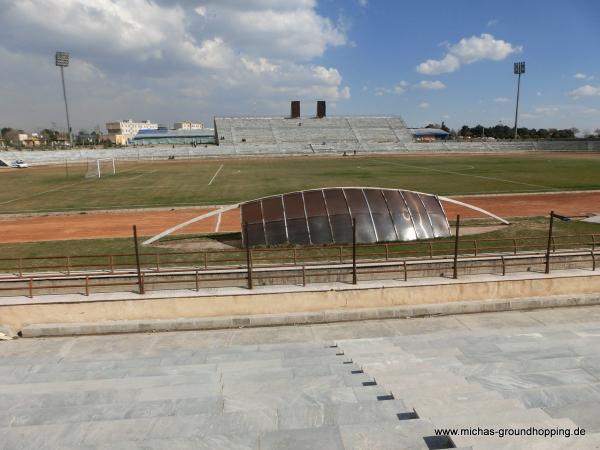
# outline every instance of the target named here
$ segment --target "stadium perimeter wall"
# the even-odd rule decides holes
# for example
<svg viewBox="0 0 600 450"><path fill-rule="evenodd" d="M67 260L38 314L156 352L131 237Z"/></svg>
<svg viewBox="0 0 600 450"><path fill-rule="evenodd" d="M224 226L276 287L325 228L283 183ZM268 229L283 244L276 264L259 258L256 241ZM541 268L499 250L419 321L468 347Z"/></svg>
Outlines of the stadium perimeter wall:
<svg viewBox="0 0 600 450"><path fill-rule="evenodd" d="M342 145L331 146L321 150L317 147L269 145L208 146L204 147L194 147L180 146L173 148L169 146L112 148L104 149L46 150L0 151L0 159L9 162L20 159L32 165L62 164L66 162L79 163L105 158L113 158L119 160L144 160L165 159L172 155L177 159L238 156L265 156L315 154L340 154L344 151L351 152L357 148L346 148ZM451 153L471 152L476 153L499 152L540 151L575 152L600 152L600 141L595 140L583 141L532 141L456 142L406 143L400 148L388 148L356 149L359 155L384 153L395 154L428 152Z"/></svg>
<svg viewBox="0 0 600 450"><path fill-rule="evenodd" d="M142 295L124 293L120 295L93 294L88 297L76 296L49 296L32 299L21 297L0 299L0 312L1 324L18 331L31 324L105 323L109 321L154 320L197 318L212 318L269 314L322 313L329 311L337 311L341 314L354 309L390 308L409 305L415 308L411 315L418 315L418 309L428 305L479 302L489 300L502 300L515 303L522 299L566 295L576 297L582 295L598 293L600 289L600 274L587 271L567 270L555 272L551 275L531 273L508 274L501 279L492 275L467 276L459 280L422 279L408 282L390 281L378 285L348 286L327 284L307 287L275 287L256 289L251 293L244 289L207 290L194 293L187 291L175 291Z"/></svg>

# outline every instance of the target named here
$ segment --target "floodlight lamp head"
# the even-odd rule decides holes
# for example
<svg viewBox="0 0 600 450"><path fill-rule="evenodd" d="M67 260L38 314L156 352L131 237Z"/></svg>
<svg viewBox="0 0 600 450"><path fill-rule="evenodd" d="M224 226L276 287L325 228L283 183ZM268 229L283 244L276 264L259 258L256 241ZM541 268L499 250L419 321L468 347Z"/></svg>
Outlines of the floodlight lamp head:
<svg viewBox="0 0 600 450"><path fill-rule="evenodd" d="M67 52L62 52L58 51L55 55L55 65L59 67L68 67L69 65L69 53Z"/></svg>
<svg viewBox="0 0 600 450"><path fill-rule="evenodd" d="M526 73L525 72L525 63L523 60L522 62L518 62L514 63L514 74L518 74L518 75Z"/></svg>

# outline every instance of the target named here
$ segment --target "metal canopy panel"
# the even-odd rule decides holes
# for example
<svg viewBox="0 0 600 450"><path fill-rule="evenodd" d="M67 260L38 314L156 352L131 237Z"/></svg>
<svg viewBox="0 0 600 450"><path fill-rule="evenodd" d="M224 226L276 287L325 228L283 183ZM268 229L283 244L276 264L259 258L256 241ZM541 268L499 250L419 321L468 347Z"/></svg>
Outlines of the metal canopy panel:
<svg viewBox="0 0 600 450"><path fill-rule="evenodd" d="M343 189L327 189L323 191L325 198L330 221L332 229L333 239L333 243L345 243L352 242L352 221L350 216L349 209Z"/></svg>
<svg viewBox="0 0 600 450"><path fill-rule="evenodd" d="M262 200L262 208L265 225L266 237L266 241L268 245L280 245L288 242L283 203L281 195L276 197L267 198Z"/></svg>
<svg viewBox="0 0 600 450"><path fill-rule="evenodd" d="M242 204L241 212L242 225L248 224L248 237L243 226L243 240L246 245L319 244L346 244L352 242L352 219L356 220L356 242L367 243L416 240L451 236L447 219L438 198L433 195L393 189L363 188L328 188L289 193L255 200Z"/></svg>
<svg viewBox="0 0 600 450"><path fill-rule="evenodd" d="M436 197L429 195L419 194L419 197L426 209L429 215L435 237L445 237L450 235L450 231L448 222L444 211L439 201Z"/></svg>
<svg viewBox="0 0 600 450"><path fill-rule="evenodd" d="M352 219L356 219L356 238L358 243L366 243L377 242L377 235L374 228L373 218L371 216L370 209L363 190L361 189L344 189L348 205L350 209Z"/></svg>
<svg viewBox="0 0 600 450"><path fill-rule="evenodd" d="M434 237L433 228L426 209L417 193L405 191L401 193L405 200L414 223L417 239L430 239Z"/></svg>
<svg viewBox="0 0 600 450"><path fill-rule="evenodd" d="M382 190L385 199L390 210L398 237L399 241L410 241L417 240L417 237L413 221L401 191L395 190Z"/></svg>
<svg viewBox="0 0 600 450"><path fill-rule="evenodd" d="M292 193L283 195L283 200L286 217L286 221L289 241L292 244L300 244L305 245L311 243L308 227L308 223L304 206L304 202L302 193Z"/></svg>
<svg viewBox="0 0 600 450"><path fill-rule="evenodd" d="M261 200L255 200L241 205L241 214L242 224L247 224L247 232L248 236L246 236L246 229L244 228L242 235L244 244L252 246L263 245L266 243L262 213Z"/></svg>
<svg viewBox="0 0 600 450"><path fill-rule="evenodd" d="M308 222L311 241L312 244L327 244L333 242L331 231L331 226L328 215L323 192L319 190L303 192L304 203Z"/></svg>
<svg viewBox="0 0 600 450"><path fill-rule="evenodd" d="M377 234L378 241L395 241L399 240L390 211L385 200L382 190L368 189L363 191L369 204L374 224Z"/></svg>

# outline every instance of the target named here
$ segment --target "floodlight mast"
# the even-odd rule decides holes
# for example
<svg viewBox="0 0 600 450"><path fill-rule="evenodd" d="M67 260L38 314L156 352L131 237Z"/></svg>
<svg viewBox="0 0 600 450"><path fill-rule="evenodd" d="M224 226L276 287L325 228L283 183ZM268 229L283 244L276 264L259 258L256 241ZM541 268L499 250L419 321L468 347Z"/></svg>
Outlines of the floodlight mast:
<svg viewBox="0 0 600 450"><path fill-rule="evenodd" d="M64 74L64 67L69 67L69 53L65 52L57 51L55 55L55 65L60 68L62 85L66 114L67 126L70 146L72 147L72 130L71 130L69 114L65 83Z"/></svg>
<svg viewBox="0 0 600 450"><path fill-rule="evenodd" d="M515 120L514 133L514 139L518 139L518 114L519 106L520 88L520 84L521 74L525 74L525 62L523 61L514 63L514 74L518 75L518 84L516 104Z"/></svg>

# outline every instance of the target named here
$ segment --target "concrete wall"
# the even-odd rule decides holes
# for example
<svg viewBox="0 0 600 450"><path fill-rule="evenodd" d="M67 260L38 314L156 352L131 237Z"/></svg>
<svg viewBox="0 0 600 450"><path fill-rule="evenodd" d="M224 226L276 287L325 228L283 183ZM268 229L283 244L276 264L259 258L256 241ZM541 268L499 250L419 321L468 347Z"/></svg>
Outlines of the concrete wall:
<svg viewBox="0 0 600 450"><path fill-rule="evenodd" d="M591 294L600 292L600 275L587 271L566 271L553 275L531 274L515 274L500 278L493 276L472 276L459 280L421 280L405 283L397 282L368 286L351 286L327 285L302 288L284 288L250 292L242 289L230 290L220 296L214 289L193 295L136 296L128 295L104 297L100 293L87 298L77 297L66 298L62 301L55 299L50 300L21 298L12 300L4 299L0 301L0 323L20 331L25 325L45 323L74 323L128 320L169 319L290 313L369 308L475 301L493 299L509 299L561 295Z"/></svg>

